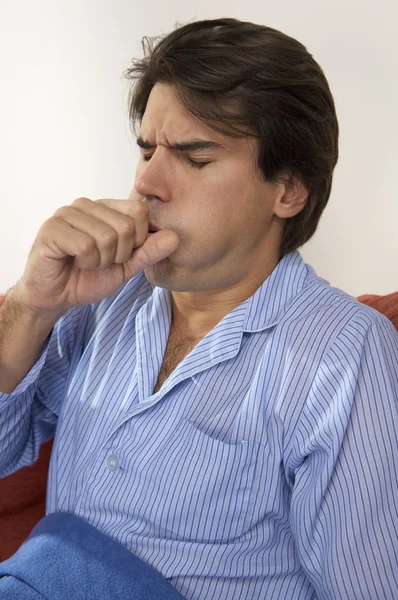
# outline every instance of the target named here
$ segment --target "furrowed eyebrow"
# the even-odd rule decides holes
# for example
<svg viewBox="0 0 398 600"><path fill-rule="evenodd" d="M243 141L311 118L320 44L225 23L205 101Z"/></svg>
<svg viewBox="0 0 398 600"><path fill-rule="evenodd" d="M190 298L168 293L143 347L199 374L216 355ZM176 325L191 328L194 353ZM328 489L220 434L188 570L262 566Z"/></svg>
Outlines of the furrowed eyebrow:
<svg viewBox="0 0 398 600"><path fill-rule="evenodd" d="M198 139L194 139L182 143L170 144L165 147L170 149L184 152L188 151L192 152L200 150L208 149L213 150L224 150L225 146L219 143L213 141L207 140ZM140 148L149 150L155 148L156 146L146 141L140 136L137 139L137 143Z"/></svg>

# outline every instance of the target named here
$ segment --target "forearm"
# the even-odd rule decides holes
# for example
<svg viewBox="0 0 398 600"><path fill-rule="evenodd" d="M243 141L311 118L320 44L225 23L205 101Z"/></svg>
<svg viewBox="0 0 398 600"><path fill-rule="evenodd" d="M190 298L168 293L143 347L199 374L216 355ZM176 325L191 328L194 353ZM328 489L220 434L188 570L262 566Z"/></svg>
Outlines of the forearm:
<svg viewBox="0 0 398 600"><path fill-rule="evenodd" d="M4 302L0 308L0 392L8 394L12 393L34 365L48 336L51 332L56 322L63 315L59 314L39 314L29 310L19 299L18 288L14 287L7 295Z"/></svg>

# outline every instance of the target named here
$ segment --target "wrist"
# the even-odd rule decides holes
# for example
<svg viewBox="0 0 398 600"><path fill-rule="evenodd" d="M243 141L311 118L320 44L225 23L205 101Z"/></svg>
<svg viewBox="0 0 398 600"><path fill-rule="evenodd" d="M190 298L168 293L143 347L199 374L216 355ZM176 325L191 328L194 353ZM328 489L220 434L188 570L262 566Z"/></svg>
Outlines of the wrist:
<svg viewBox="0 0 398 600"><path fill-rule="evenodd" d="M24 294L21 284L17 283L14 287L9 290L5 298L4 302L16 317L28 325L33 323L48 324L54 324L67 310L53 309L38 309L29 302Z"/></svg>

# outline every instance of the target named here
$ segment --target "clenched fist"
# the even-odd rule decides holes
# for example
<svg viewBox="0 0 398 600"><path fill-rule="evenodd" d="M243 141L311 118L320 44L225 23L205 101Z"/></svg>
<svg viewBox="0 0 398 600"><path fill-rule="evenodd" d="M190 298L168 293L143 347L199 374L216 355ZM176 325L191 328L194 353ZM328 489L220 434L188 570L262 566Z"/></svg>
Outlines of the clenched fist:
<svg viewBox="0 0 398 600"><path fill-rule="evenodd" d="M131 278L147 267L156 263L172 254L180 244L176 232L165 230L149 234L149 209L145 203L137 200L104 199L93 201L87 198L79 198L70 205L59 208L41 227L31 250L23 276L17 285L20 301L31 310L39 312L57 312L61 314L76 305L96 302L110 295Z"/></svg>

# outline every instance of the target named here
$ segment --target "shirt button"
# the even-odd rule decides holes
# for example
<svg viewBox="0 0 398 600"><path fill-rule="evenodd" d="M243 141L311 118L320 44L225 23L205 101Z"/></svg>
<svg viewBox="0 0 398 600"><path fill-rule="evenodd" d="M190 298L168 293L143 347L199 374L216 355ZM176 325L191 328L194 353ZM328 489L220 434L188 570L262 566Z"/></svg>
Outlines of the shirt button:
<svg viewBox="0 0 398 600"><path fill-rule="evenodd" d="M109 455L107 458L107 463L106 461L107 467L110 471L115 471L118 469L119 465L119 460L117 456L115 455Z"/></svg>

